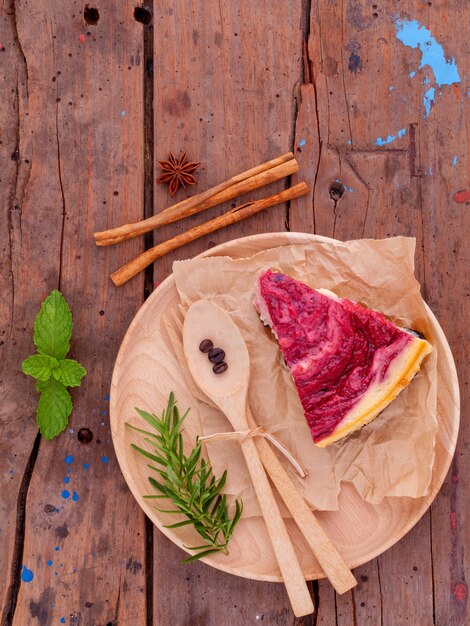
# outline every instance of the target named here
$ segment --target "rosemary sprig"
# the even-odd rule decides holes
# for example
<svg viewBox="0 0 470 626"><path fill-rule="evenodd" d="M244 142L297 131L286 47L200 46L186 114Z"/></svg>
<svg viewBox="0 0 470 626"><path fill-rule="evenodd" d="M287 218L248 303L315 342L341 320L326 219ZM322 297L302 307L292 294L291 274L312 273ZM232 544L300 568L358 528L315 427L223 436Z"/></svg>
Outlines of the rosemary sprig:
<svg viewBox="0 0 470 626"><path fill-rule="evenodd" d="M200 546L184 546L189 550L195 551L194 555L184 560L184 564L196 560L217 552L228 554L227 546L234 529L242 514L242 502L237 500L234 516L229 519L226 495L222 493L227 477L226 470L219 479L214 476L211 464L201 457L202 446L199 441L188 456L184 453L182 431L182 425L189 412L189 408L181 417L172 391L169 397L167 408L160 417L136 408L137 413L157 432L147 431L128 424L129 427L146 435L145 441L153 447L152 453L134 444L130 444L134 449L157 465L148 464L148 467L158 473L160 481L151 476L147 478L158 494L143 496L148 499L169 498L176 508L171 510L154 507L162 513L181 513L187 518L182 521L166 526L166 528L177 528L191 523L205 542Z"/></svg>

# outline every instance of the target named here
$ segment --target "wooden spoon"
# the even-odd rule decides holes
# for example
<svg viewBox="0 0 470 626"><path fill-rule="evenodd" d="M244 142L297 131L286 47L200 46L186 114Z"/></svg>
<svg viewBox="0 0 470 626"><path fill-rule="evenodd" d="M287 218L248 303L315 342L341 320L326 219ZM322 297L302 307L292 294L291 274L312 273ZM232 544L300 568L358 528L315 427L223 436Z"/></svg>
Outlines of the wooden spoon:
<svg viewBox="0 0 470 626"><path fill-rule="evenodd" d="M317 559L327 577L338 594L342 594L354 587L357 583L356 579L339 553L326 534L305 500L294 484L265 438L256 437L256 445L263 464L271 479ZM248 420L251 427L255 429L257 425L249 412Z"/></svg>
<svg viewBox="0 0 470 626"><path fill-rule="evenodd" d="M245 430L249 428L246 411L247 396L250 368L249 357L245 342L238 328L227 313L212 302L201 300L194 303L189 309L185 318L183 330L183 340L185 355L193 378L201 389L223 412L236 430ZM254 487L292 607L295 616L299 617L313 613L314 606L299 563L253 439L249 438L240 444ZM209 337L214 342L214 346L224 348L229 369L217 376L213 371L207 355L198 349L202 340Z"/></svg>

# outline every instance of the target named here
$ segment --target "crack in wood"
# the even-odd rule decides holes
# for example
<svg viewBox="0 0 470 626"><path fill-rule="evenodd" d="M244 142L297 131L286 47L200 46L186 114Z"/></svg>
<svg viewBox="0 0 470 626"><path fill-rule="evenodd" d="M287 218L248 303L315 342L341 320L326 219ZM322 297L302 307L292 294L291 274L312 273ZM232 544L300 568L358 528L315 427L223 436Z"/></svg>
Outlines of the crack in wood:
<svg viewBox="0 0 470 626"><path fill-rule="evenodd" d="M300 107L302 102L301 89L301 85L310 83L311 78L308 55L308 42L310 34L311 0L302 0L301 19L302 60L300 68L300 79L295 88L293 97L294 101L292 130L290 142L292 152L295 153L295 140L297 127L297 123ZM289 200L286 205L284 226L286 231L290 231L290 215L291 203ZM291 183L292 177L288 177L288 187Z"/></svg>
<svg viewBox="0 0 470 626"><path fill-rule="evenodd" d="M429 520L430 542L430 559L431 567L432 589L432 603L433 621L433 625L437 624L436 623L436 582L434 569L433 552L433 543L432 520L433 509L431 505L429 513Z"/></svg>
<svg viewBox="0 0 470 626"><path fill-rule="evenodd" d="M416 127L419 125L416 123L411 123L409 126L409 150L408 148L409 157L410 177L421 177L421 171L416 169Z"/></svg>
<svg viewBox="0 0 470 626"><path fill-rule="evenodd" d="M21 572L24 546L26 514L26 505L29 488L36 461L38 456L41 438L39 431L34 441L24 472L18 493L16 515L16 525L14 539L14 543L10 574L10 582L2 615L2 626L12 626L16 609L21 580Z"/></svg>
<svg viewBox="0 0 470 626"><path fill-rule="evenodd" d="M153 586L154 560L154 540L153 538L154 528L153 524L149 518L145 516L145 572L146 594L146 626L153 626L153 603L154 599Z"/></svg>
<svg viewBox="0 0 470 626"><path fill-rule="evenodd" d="M154 50L153 29L149 27L153 22L153 0L149 0L146 4L146 10L151 16L150 22L143 26L143 56L145 60L145 70L143 76L144 127L144 199L143 203L144 211L144 219L150 217L154 214L154 82L153 59ZM154 288L154 265L150 264L144 271L144 300L150 295ZM148 251L154 244L153 232L149 232L144 235L144 249Z"/></svg>
<svg viewBox="0 0 470 626"><path fill-rule="evenodd" d="M16 89L16 126L15 131L16 137L15 148L12 157L16 163L14 179L11 188L9 199L7 222L9 245L9 253L10 273L12 290L11 299L11 308L10 329L12 328L14 317L15 295L15 281L13 255L13 234L15 227L13 219L14 211L17 213L20 238L22 240L22 203L26 186L25 184L21 190L21 198L19 198L19 183L21 163L20 144L20 91L19 87L20 77L20 72L19 70ZM10 17L13 33L13 38L22 59L22 69L25 73L26 98L28 94L28 70L25 56L18 33L17 20L14 1L10 2L11 13L3 9L4 13Z"/></svg>
<svg viewBox="0 0 470 626"><path fill-rule="evenodd" d="M56 140L57 152L58 178L62 203L62 211L61 232L60 237L59 260L58 287L60 292L61 286L63 263L63 253L65 229L66 209L65 196L62 173L61 160L60 140L59 125L58 121L59 113L58 83L56 82L55 120ZM52 52L54 67L56 67L56 60L54 40L52 40Z"/></svg>
<svg viewBox="0 0 470 626"><path fill-rule="evenodd" d="M380 626L383 626L383 599L382 588L380 572L380 568L379 557L376 558L377 570L377 574L379 591L380 605L380 615L381 617Z"/></svg>
<svg viewBox="0 0 470 626"><path fill-rule="evenodd" d="M312 582L313 603L314 603L315 610L312 621L312 626L317 626L318 619L319 613L320 602L319 583L317 579Z"/></svg>
<svg viewBox="0 0 470 626"><path fill-rule="evenodd" d="M353 622L353 626L358 626L357 618L356 605L354 592L353 588L349 593L351 594L352 614Z"/></svg>
<svg viewBox="0 0 470 626"><path fill-rule="evenodd" d="M344 25L346 22L344 16L344 0L342 0L341 11L342 11L341 22L341 65L342 71L341 71L343 90L345 102L347 118L348 119L349 137L351 143L351 147L353 150L353 139L351 123L349 109L346 87L345 78L344 55L344 51L345 47L344 42Z"/></svg>
<svg viewBox="0 0 470 626"><path fill-rule="evenodd" d="M152 0L147 0L146 8L151 17L149 23L143 26L143 57L145 61L145 68L143 76L144 131L144 196L143 200L144 218L148 218L154 214L154 118L154 73L153 69L154 49L154 37L153 28L148 27L153 23L154 8ZM145 596L146 626L153 626L154 602L153 576L154 572L154 527L151 521L145 516L144 536L145 546ZM152 264L145 269L144 276L144 300L149 297L154 288L154 265ZM144 249L147 250L154 245L153 231L145 234L144 241Z"/></svg>

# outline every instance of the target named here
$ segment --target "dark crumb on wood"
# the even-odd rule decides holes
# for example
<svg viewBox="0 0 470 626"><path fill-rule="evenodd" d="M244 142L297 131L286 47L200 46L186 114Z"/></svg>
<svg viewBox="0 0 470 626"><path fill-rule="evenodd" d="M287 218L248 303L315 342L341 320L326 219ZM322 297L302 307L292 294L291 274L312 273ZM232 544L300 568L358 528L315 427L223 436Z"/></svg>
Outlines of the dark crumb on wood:
<svg viewBox="0 0 470 626"><path fill-rule="evenodd" d="M78 433L77 436L78 440L82 443L86 444L91 442L93 438L93 434L91 430L87 428L81 428Z"/></svg>

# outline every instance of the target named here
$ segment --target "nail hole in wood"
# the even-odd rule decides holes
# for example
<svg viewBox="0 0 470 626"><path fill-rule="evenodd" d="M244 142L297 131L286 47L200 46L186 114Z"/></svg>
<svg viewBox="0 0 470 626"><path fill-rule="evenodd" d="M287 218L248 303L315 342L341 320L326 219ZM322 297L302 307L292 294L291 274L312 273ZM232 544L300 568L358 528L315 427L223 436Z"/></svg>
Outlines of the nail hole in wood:
<svg viewBox="0 0 470 626"><path fill-rule="evenodd" d="M134 12L134 16L135 20L145 25L151 24L150 23L152 19L152 15L151 12L143 7L135 7Z"/></svg>
<svg viewBox="0 0 470 626"><path fill-rule="evenodd" d="M100 17L98 9L94 7L90 7L89 5L86 5L84 9L84 19L87 24L92 25L96 25L98 22Z"/></svg>
<svg viewBox="0 0 470 626"><path fill-rule="evenodd" d="M91 442L93 438L93 434L91 430L87 428L81 428L78 433L77 436L78 440L82 443L86 444Z"/></svg>
<svg viewBox="0 0 470 626"><path fill-rule="evenodd" d="M332 183L331 184L329 190L329 194L331 198L335 201L337 201L343 196L344 192L344 186L341 182L336 181Z"/></svg>

